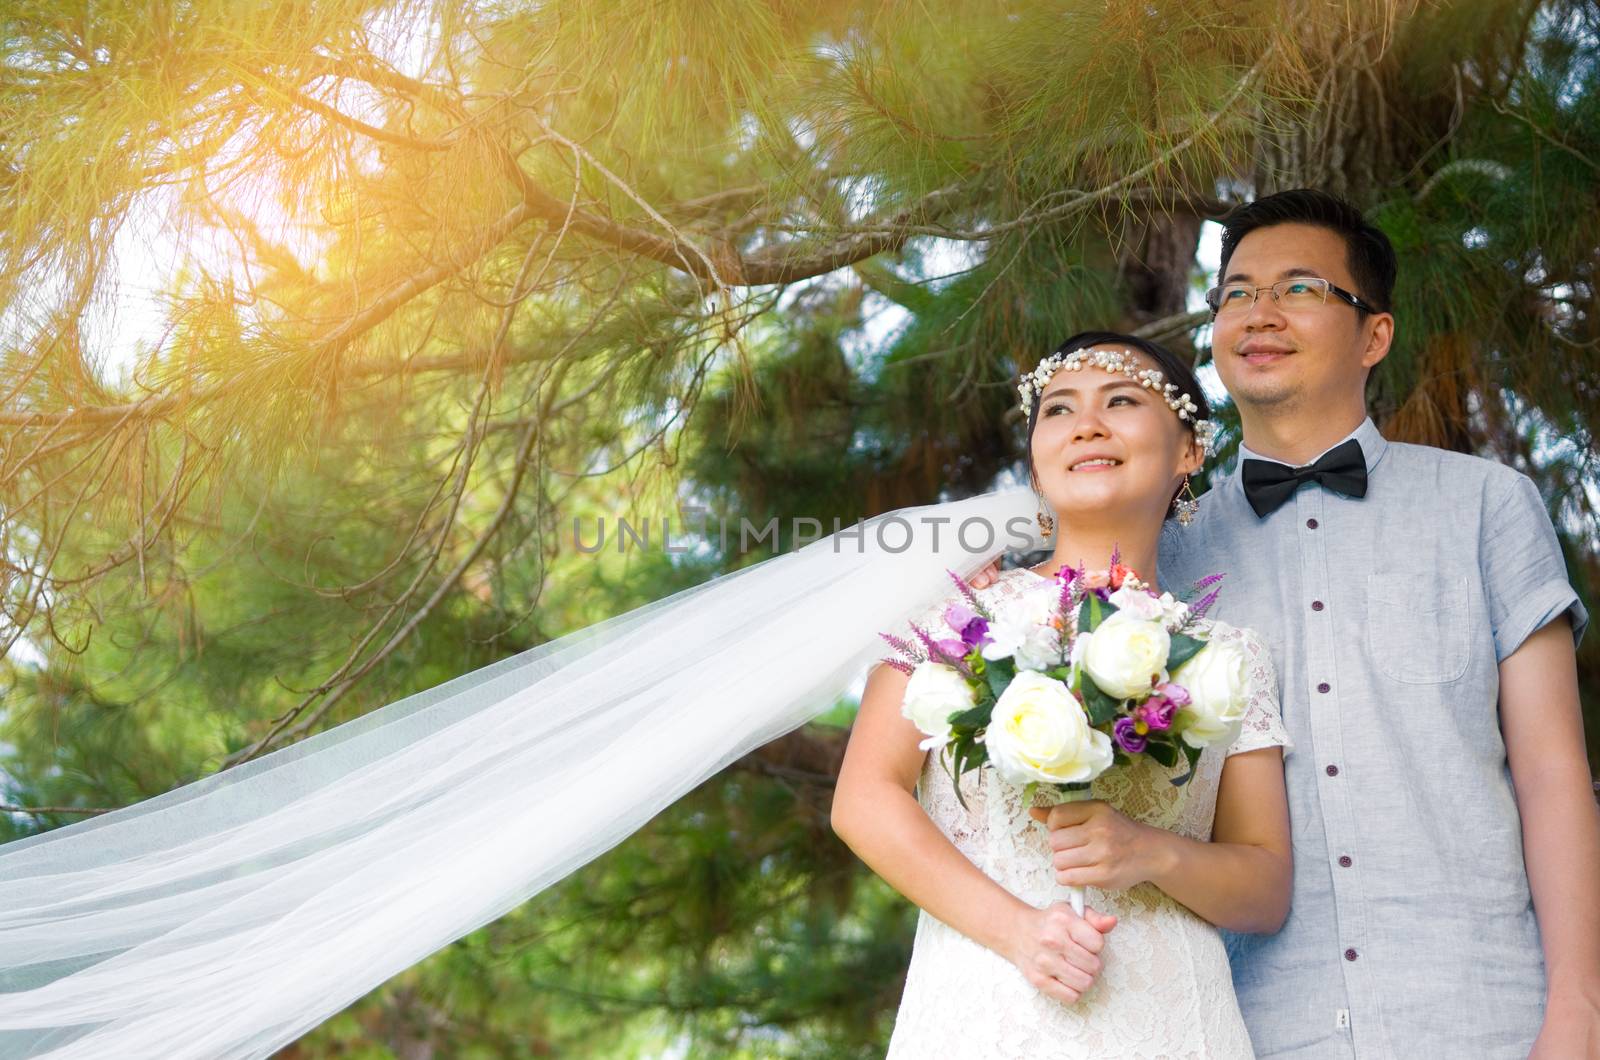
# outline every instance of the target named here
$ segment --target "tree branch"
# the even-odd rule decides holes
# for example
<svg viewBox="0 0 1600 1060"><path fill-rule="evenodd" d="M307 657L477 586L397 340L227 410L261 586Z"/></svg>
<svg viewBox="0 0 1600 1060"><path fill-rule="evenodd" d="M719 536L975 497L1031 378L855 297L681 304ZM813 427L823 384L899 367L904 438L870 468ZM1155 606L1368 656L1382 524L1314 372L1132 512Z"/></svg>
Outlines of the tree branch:
<svg viewBox="0 0 1600 1060"><path fill-rule="evenodd" d="M390 287L367 307L345 321L316 342L318 358L337 354L417 295L456 274L489 251L535 214L526 204L519 204L484 229L477 238L457 246L445 259ZM177 393L152 395L138 401L109 406L83 406L57 413L0 412L0 425L22 429L61 426L101 427L122 425L130 421L157 418L179 408L212 401L242 386L249 378L243 375L211 387Z"/></svg>
<svg viewBox="0 0 1600 1060"><path fill-rule="evenodd" d="M25 806L6 804L0 804L0 813L7 813L40 816L58 814L85 815L98 815L113 812L119 808L113 807L34 806Z"/></svg>

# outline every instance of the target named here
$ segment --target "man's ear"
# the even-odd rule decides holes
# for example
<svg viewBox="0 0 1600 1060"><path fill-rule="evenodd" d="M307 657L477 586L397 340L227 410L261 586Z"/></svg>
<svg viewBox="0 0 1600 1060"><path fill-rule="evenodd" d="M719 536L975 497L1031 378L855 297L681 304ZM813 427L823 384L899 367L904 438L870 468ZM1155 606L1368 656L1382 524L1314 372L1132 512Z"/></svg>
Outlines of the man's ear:
<svg viewBox="0 0 1600 1060"><path fill-rule="evenodd" d="M1367 346L1363 353L1361 362L1362 366L1370 370L1380 363L1389 353L1394 333L1394 319L1391 314L1383 313L1373 316Z"/></svg>

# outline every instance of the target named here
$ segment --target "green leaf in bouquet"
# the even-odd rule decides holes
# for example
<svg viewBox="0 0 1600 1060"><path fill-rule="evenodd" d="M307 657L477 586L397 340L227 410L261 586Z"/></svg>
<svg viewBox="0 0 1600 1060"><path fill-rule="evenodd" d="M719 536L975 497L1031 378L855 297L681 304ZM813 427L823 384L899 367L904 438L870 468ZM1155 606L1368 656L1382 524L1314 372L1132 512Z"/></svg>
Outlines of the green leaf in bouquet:
<svg viewBox="0 0 1600 1060"><path fill-rule="evenodd" d="M1169 673L1174 671L1201 651L1205 646L1206 642L1181 633L1174 633L1170 639L1170 646L1167 666Z"/></svg>
<svg viewBox="0 0 1600 1060"><path fill-rule="evenodd" d="M967 808L961 788L960 780L965 771L965 752L960 742L950 745L952 762L951 779L958 802L965 810Z"/></svg>
<svg viewBox="0 0 1600 1060"><path fill-rule="evenodd" d="M991 660L987 666L985 675L988 683L989 690L997 700L1015 676L1016 668L1014 660L1010 658Z"/></svg>
<svg viewBox="0 0 1600 1060"><path fill-rule="evenodd" d="M1068 665L1060 665L1049 669L1043 672L1048 676L1054 679L1070 685L1072 676L1072 668Z"/></svg>
<svg viewBox="0 0 1600 1060"><path fill-rule="evenodd" d="M984 728L989 722L992 715L992 708L986 704L980 704L975 707L953 713L947 719L953 728L968 730L976 730Z"/></svg>
<svg viewBox="0 0 1600 1060"><path fill-rule="evenodd" d="M1175 767L1180 759L1180 753L1177 747L1170 743L1151 739L1147 745L1145 753L1164 767L1169 768Z"/></svg>
<svg viewBox="0 0 1600 1060"><path fill-rule="evenodd" d="M964 809L968 809L961 787L960 779L972 770L980 767L987 759L986 751L981 744L970 738L964 738L952 744L955 772L953 777L955 792L959 803Z"/></svg>
<svg viewBox="0 0 1600 1060"><path fill-rule="evenodd" d="M1171 782L1174 786L1183 786L1193 778L1197 762L1202 752L1202 748L1193 747L1185 742L1180 744L1188 765L1188 771L1180 777L1173 778Z"/></svg>
<svg viewBox="0 0 1600 1060"><path fill-rule="evenodd" d="M1097 686L1092 679L1085 674L1081 683L1080 693L1091 725L1098 726L1109 724L1114 721L1120 711L1121 701L1108 695Z"/></svg>
<svg viewBox="0 0 1600 1060"><path fill-rule="evenodd" d="M1091 633L1104 621L1117 612L1117 608L1108 602L1103 601L1091 590L1086 594L1080 607L1078 619L1078 631Z"/></svg>

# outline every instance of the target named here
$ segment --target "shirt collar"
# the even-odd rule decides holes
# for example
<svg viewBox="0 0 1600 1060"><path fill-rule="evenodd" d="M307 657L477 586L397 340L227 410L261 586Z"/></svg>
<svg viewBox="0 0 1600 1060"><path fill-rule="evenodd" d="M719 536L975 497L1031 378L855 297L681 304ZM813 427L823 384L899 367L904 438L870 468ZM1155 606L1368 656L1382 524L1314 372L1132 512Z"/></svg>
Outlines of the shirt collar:
<svg viewBox="0 0 1600 1060"><path fill-rule="evenodd" d="M1329 451L1352 439L1357 440L1360 444L1369 476L1383 456L1389 444L1378 429L1371 418L1367 417L1354 431L1308 461L1307 465L1314 463ZM1241 442L1238 451L1238 461L1235 466L1235 473L1245 459L1272 460L1257 453Z"/></svg>

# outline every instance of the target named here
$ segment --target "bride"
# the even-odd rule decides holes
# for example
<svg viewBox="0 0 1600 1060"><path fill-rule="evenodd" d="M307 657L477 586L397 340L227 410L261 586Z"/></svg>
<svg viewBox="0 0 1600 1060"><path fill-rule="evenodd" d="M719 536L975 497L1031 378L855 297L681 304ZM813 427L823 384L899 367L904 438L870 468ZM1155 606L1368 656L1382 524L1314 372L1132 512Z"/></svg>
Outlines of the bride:
<svg viewBox="0 0 1600 1060"><path fill-rule="evenodd" d="M539 646L249 762L112 813L0 846L0 1057L112 1060L137 1056L200 1060L266 1057L410 965L507 912L627 838L662 809L737 758L831 708L882 650L876 634L921 613L950 587L946 569L973 575L996 553L998 527L1008 548L1039 548L1031 490L1013 488L893 512ZM1097 791L1116 811L1094 802L1056 809L1046 823L1028 819L1009 792L975 789L967 798L985 817L958 818L934 765L923 779L924 810L909 795L924 764L897 713L901 689L889 671L872 675L839 793L839 830L882 873L931 913L922 926L893 1049L913 1055L1016 1055L1040 1042L1043 1054L1127 1055L1143 1048L1219 1056L1247 1051L1216 933L1198 917L1232 928L1270 930L1284 916L1288 863L1279 752L1249 749L1281 743L1265 656L1258 657L1259 699L1232 757L1202 756L1196 780L1179 790L1157 775ZM1046 570L1011 572L985 592L1006 606L1024 606L1062 562L1108 554L1112 544L1151 582L1156 532L1180 478L1200 461L1190 431L1156 394L1096 368L1053 380L1029 436L1040 483L1067 524ZM1059 905L1045 823L1067 882L1088 884L1098 911L1077 922ZM1203 408L1193 377L1158 348L1111 336L1163 371ZM1068 471L1078 454L1111 458L1108 471Z"/></svg>
<svg viewBox="0 0 1600 1060"><path fill-rule="evenodd" d="M1287 916L1291 877L1290 832L1281 758L1289 742L1278 715L1276 678L1265 645L1250 632L1210 622L1210 639L1234 640L1249 668L1250 703L1236 741L1204 751L1187 786L1169 783L1184 768L1166 769L1144 754L1096 779L1091 800L1056 806L1043 791L1030 803L989 769L966 773L959 802L939 753L919 750L922 733L900 713L908 676L889 665L875 668L868 680L836 789L832 821L837 832L871 868L922 909L889 1056L1245 1058L1254 1054L1234 995L1219 927L1240 932L1276 932ZM1099 331L1071 338L1020 387L1028 419L1028 451L1034 487L1059 518L1053 556L1039 568L1007 570L978 593L998 617L1015 610L1031 616L1059 596L1058 569L1104 568L1113 552L1147 584L1158 585L1157 550L1164 523L1205 454L1206 401L1190 369L1158 344ZM1089 905L1080 919L1065 900L1068 885L1085 886ZM954 594L920 616L919 627L937 629Z"/></svg>

